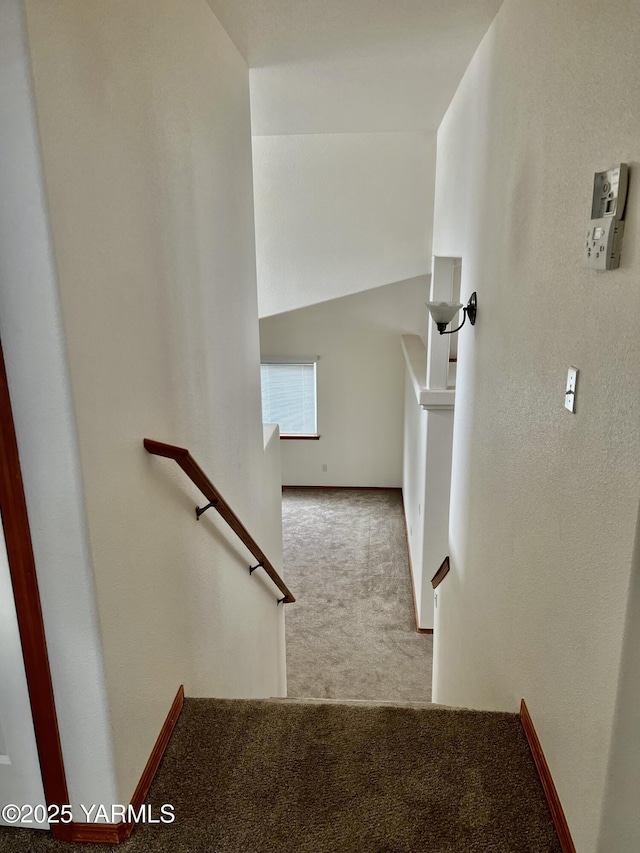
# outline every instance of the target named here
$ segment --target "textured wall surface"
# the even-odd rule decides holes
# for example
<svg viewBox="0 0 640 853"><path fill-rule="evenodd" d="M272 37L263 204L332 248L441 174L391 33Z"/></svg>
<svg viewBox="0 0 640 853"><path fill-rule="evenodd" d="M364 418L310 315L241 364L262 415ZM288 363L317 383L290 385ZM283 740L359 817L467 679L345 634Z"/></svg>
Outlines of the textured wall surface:
<svg viewBox="0 0 640 853"><path fill-rule="evenodd" d="M113 802L116 790L99 626L85 512L78 443L70 395L70 383L38 141L26 31L22 0L2 0L0 7L0 206L0 327L18 443L66 773L70 799L76 810L81 802Z"/></svg>
<svg viewBox="0 0 640 853"><path fill-rule="evenodd" d="M259 348L255 271L248 68L207 6L199 0L114 0L28 0L27 8L38 115L70 371L106 671L107 692L120 801L130 798L179 684L184 681L188 695L244 696L277 695L283 686L282 608L275 607L276 588L247 572L249 555L219 519L209 514L196 524L192 508L203 498L173 462L148 455L141 446L144 435L188 448L259 542L270 514L263 506L278 493L267 480L260 409Z"/></svg>
<svg viewBox="0 0 640 853"><path fill-rule="evenodd" d="M640 517L639 513L634 557L626 618L622 660L617 695L607 789L600 830L598 853L624 853L640 848L640 819L638 813L638 792L640 788L640 716L637 711L640 706Z"/></svg>
<svg viewBox="0 0 640 853"><path fill-rule="evenodd" d="M515 711L522 696L526 697L580 853L595 852L607 784L618 772L614 750L610 752L639 497L640 467L640 308L638 239L640 203L640 72L637 61L640 7L630 0L616 0L605 7L576 0L507 0L470 66L439 131L433 254L462 257L462 299L478 290L478 324L460 333L452 480L450 543L452 568L437 619L435 702ZM581 267L582 242L589 218L593 172L629 161L632 171L621 269L601 275ZM580 369L576 414L562 409L568 366Z"/></svg>
<svg viewBox="0 0 640 853"><path fill-rule="evenodd" d="M260 317L268 316L429 273L435 158L435 137L422 133L363 133L253 137L257 262Z"/></svg>
<svg viewBox="0 0 640 853"><path fill-rule="evenodd" d="M402 486L404 363L400 335L410 333L418 334L426 329L429 278L425 276L260 320L261 352L266 355L320 355L317 367L318 429L320 441L281 441L283 482L288 485Z"/></svg>

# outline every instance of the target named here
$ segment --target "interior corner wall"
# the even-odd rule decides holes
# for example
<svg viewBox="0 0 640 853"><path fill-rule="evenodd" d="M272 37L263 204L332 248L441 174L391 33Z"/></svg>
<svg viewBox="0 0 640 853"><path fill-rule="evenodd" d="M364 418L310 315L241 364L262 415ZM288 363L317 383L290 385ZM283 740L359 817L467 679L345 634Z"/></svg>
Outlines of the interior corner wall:
<svg viewBox="0 0 640 853"><path fill-rule="evenodd" d="M640 716L637 711L640 706L640 514L639 510L633 565L626 618L620 677L617 694L612 743L609 757L607 789L598 842L598 853L620 853L640 849L640 817L638 813L638 792L640 788Z"/></svg>
<svg viewBox="0 0 640 853"><path fill-rule="evenodd" d="M279 500L278 488L271 489L272 464L265 457L261 416L248 68L207 5L199 0L26 0L36 104L53 238L103 648L119 802L129 801L180 683L189 695L238 697L278 695L284 682L283 608L276 607L277 590L265 577L248 576L249 555L223 521L209 513L196 523L193 509L203 497L173 461L148 455L141 444L145 436L188 448L259 543L271 514L264 501Z"/></svg>
<svg viewBox="0 0 640 853"><path fill-rule="evenodd" d="M282 488L282 475L281 444L277 425L263 425L265 470L260 486L263 497L259 544L283 578L284 577L283 564ZM277 673L277 682L269 696L287 697L287 680L285 648L285 618L277 618L276 623L276 630L271 637L264 639L275 644L274 652L279 662ZM273 587L267 579L261 578L265 585L273 591ZM293 596L297 597L297 590L292 590ZM277 608L284 613L285 608Z"/></svg>
<svg viewBox="0 0 640 853"><path fill-rule="evenodd" d="M70 803L77 814L81 802L113 803L117 796L101 642L90 553L77 437L74 423L69 376L37 130L23 2L19 0L0 0L0 333L5 359L25 494Z"/></svg>
<svg viewBox="0 0 640 853"><path fill-rule="evenodd" d="M288 485L312 485L401 487L403 474L404 360L400 338L404 334L420 334L426 331L429 276L422 276L406 282L401 282L260 320L261 351L265 355L317 355L318 441L281 440L283 484Z"/></svg>
<svg viewBox="0 0 640 853"><path fill-rule="evenodd" d="M405 371L403 462L402 488L409 557L417 614L417 628L432 628L431 613L422 614L423 595L427 594L427 589L423 588L425 579L423 569L424 545L424 523L427 429L428 413L419 404L409 368L406 364Z"/></svg>
<svg viewBox="0 0 640 853"><path fill-rule="evenodd" d="M403 471L402 485L405 520L407 530L410 566L413 580L418 628L434 630L434 596L430 581L448 554L449 506L453 426L454 418L453 403L447 409L422 409L421 400L427 356L426 349L421 341L403 338L406 360L405 381Z"/></svg>
<svg viewBox="0 0 640 853"><path fill-rule="evenodd" d="M451 571L443 585L435 647L434 702L515 711L522 696L527 700L579 852L595 853L603 813L639 496L640 351L639 218L640 69L637 62L640 7L630 0L614 0L605 6L572 0L506 0L468 69L439 130L433 254L462 257L462 302L476 289L479 319L459 335L450 520ZM593 172L630 162L631 174L621 269L600 274L581 267L581 253L590 216ZM570 364L580 369L575 415L563 408L566 375Z"/></svg>
<svg viewBox="0 0 640 853"><path fill-rule="evenodd" d="M424 274L430 273L435 161L435 134L412 132L404 133L358 133L279 136L254 136L253 143L259 316L267 317Z"/></svg>

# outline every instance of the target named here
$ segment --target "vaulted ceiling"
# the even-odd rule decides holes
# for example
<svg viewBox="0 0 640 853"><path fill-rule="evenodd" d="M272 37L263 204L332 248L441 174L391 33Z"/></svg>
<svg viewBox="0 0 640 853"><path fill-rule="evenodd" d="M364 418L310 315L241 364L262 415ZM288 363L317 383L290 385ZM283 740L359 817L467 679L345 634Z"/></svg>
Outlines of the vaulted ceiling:
<svg viewBox="0 0 640 853"><path fill-rule="evenodd" d="M402 131L435 131L475 50L503 0L207 0L210 6L250 66L253 132L257 135Z"/></svg>

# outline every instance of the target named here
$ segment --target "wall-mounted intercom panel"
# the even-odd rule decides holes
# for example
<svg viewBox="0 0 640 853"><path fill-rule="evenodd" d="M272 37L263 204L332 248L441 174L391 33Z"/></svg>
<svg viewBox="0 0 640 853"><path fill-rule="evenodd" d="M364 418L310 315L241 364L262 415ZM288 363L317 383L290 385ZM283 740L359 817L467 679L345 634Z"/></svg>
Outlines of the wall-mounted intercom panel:
<svg viewBox="0 0 640 853"><path fill-rule="evenodd" d="M622 163L614 168L595 174L594 179L591 219L586 236L583 253L583 265L600 271L619 268L622 239L624 231L624 212L627 193L629 169L626 163Z"/></svg>

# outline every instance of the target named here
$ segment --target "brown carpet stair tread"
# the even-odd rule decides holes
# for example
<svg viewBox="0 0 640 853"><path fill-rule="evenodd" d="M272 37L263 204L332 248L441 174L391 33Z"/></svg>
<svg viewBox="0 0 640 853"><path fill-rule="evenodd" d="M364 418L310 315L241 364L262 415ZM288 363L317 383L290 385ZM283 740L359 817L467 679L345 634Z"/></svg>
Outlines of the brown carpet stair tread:
<svg viewBox="0 0 640 853"><path fill-rule="evenodd" d="M394 853L561 853L531 756L517 714L384 705L244 700L187 699L148 799L152 806L173 803L177 820L171 825L141 825L119 850L128 853ZM43 832L0 829L0 849L12 853L104 851L110 848L59 844Z"/></svg>

